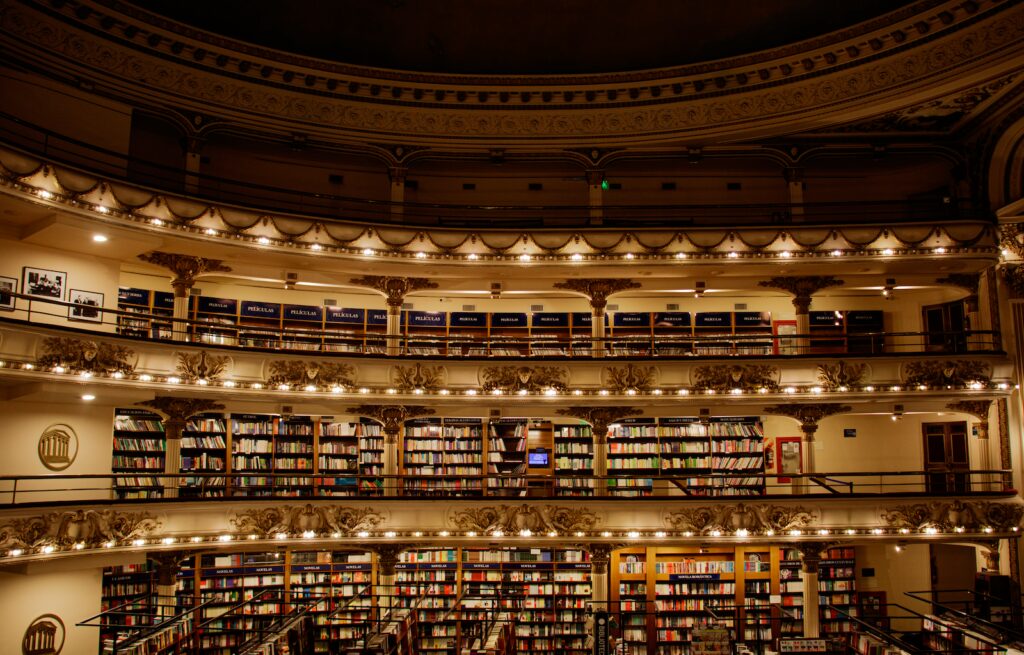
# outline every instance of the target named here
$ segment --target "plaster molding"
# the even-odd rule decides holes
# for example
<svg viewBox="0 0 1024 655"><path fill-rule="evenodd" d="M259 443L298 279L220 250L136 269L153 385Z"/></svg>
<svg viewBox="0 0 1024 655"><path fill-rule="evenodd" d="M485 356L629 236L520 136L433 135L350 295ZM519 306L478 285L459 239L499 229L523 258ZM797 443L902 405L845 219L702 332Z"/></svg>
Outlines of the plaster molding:
<svg viewBox="0 0 1024 655"><path fill-rule="evenodd" d="M601 522L600 516L589 510L581 507L571 507L551 505L538 506L523 504L478 507L466 510L450 510L447 520L451 526L460 530L470 530L486 535L498 534L517 535L527 531L538 535L552 532L564 535L591 530Z"/></svg>
<svg viewBox="0 0 1024 655"><path fill-rule="evenodd" d="M41 345L42 354L35 360L38 367L48 370L61 367L72 373L88 372L94 374L110 375L115 373L130 374L135 371L135 363L138 358L135 351L123 345L97 340L89 340L72 337L49 337L42 340Z"/></svg>
<svg viewBox="0 0 1024 655"><path fill-rule="evenodd" d="M266 381L267 385L273 388L284 386L299 388L303 388L308 385L321 386L328 388L337 387L352 387L356 385L355 377L357 373L352 365L346 363L323 361L311 361L296 359L270 361L268 368L269 374Z"/></svg>
<svg viewBox="0 0 1024 655"><path fill-rule="evenodd" d="M567 383L569 376L568 370L562 367L550 366L494 366L481 368L480 379L483 390L489 393L497 390L507 393L515 393L521 391L536 393L551 389L563 394L567 389Z"/></svg>
<svg viewBox="0 0 1024 655"><path fill-rule="evenodd" d="M734 389L740 389L746 392L756 391L764 389L770 392L778 390L779 386L778 382L780 374L778 367L767 364L735 364L730 366L716 365L697 366L693 371L693 386L703 389L709 389L721 392L728 392Z"/></svg>
<svg viewBox="0 0 1024 655"><path fill-rule="evenodd" d="M806 528L816 524L818 519L816 511L800 506L789 506L766 504L719 504L689 508L675 511L666 511L663 516L664 523L673 529L687 531L702 535L711 535L716 532L731 535L737 530L762 533L770 531L780 535L789 530Z"/></svg>
<svg viewBox="0 0 1024 655"><path fill-rule="evenodd" d="M284 505L272 507L252 509L236 512L230 523L236 531L246 534L254 534L261 538L273 537L278 534L297 534L310 533L321 535L329 533L351 537L360 531L373 529L385 525L386 517L384 513L368 507L352 507L340 505L314 505L308 503L300 506Z"/></svg>

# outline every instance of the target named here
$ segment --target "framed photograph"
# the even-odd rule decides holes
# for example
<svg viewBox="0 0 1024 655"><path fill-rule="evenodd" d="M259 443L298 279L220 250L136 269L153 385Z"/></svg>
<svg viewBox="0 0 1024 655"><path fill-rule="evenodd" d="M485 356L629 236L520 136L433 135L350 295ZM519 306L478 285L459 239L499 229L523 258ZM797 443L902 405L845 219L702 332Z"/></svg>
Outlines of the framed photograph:
<svg viewBox="0 0 1024 655"><path fill-rule="evenodd" d="M0 277L0 310L9 311L14 311L16 299L10 294L17 293L17 287L18 281L14 278L4 277Z"/></svg>
<svg viewBox="0 0 1024 655"><path fill-rule="evenodd" d="M29 267L23 267L22 292L27 295L58 300L63 300L67 284L67 273Z"/></svg>
<svg viewBox="0 0 1024 655"><path fill-rule="evenodd" d="M73 320L95 322L102 322L102 310L104 299L104 294L95 292L71 289L69 299L73 304L69 309L69 319Z"/></svg>

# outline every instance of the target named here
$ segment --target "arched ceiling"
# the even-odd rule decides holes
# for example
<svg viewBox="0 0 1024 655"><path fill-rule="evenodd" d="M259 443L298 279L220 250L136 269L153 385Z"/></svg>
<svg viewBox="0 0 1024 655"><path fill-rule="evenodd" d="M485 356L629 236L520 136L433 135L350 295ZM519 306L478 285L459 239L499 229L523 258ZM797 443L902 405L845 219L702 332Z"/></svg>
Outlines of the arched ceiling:
<svg viewBox="0 0 1024 655"><path fill-rule="evenodd" d="M822 2L818 0L671 0L611 0L308 0L299 4L268 0L133 0L131 4L207 31L278 50L350 64L410 71L461 74L506 74L511 75L588 74L633 71L697 63L775 48L853 26L911 3L906 0L859 0L855 2Z"/></svg>

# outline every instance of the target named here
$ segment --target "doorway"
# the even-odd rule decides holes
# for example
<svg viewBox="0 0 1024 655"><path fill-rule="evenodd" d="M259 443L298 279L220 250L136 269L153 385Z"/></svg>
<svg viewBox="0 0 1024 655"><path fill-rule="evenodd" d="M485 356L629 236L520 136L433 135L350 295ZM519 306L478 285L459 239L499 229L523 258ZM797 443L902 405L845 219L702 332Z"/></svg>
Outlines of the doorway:
<svg viewBox="0 0 1024 655"><path fill-rule="evenodd" d="M967 422L950 422L946 423L922 423L925 468L926 492L938 494L953 494L969 492L969 473L970 469L967 430Z"/></svg>
<svg viewBox="0 0 1024 655"><path fill-rule="evenodd" d="M967 319L963 300L943 304L926 306L922 308L925 334L925 350L931 352L965 352L967 348Z"/></svg>

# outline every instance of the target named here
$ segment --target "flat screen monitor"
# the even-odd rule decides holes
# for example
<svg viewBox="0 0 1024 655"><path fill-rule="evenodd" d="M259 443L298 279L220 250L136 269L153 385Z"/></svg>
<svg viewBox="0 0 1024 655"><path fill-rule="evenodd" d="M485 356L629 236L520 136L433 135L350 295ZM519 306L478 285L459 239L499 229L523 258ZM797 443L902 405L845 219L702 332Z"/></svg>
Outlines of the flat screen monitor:
<svg viewBox="0 0 1024 655"><path fill-rule="evenodd" d="M549 464L549 454L547 450L539 449L528 453L528 463L529 467L547 467Z"/></svg>

